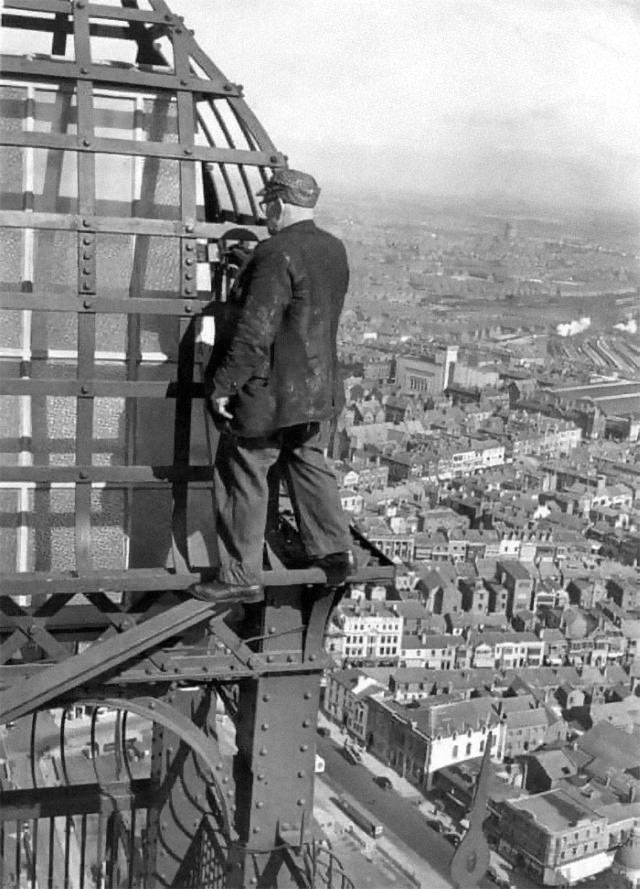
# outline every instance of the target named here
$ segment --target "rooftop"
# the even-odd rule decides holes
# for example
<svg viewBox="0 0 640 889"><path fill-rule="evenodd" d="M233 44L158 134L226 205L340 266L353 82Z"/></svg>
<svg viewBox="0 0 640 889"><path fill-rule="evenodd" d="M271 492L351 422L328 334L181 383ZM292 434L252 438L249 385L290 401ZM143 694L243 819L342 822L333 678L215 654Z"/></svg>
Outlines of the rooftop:
<svg viewBox="0 0 640 889"><path fill-rule="evenodd" d="M626 769L640 766L640 736L637 732L631 733L626 731L607 722L600 722L579 738L577 743L580 750L594 758L601 757L610 761L619 768Z"/></svg>
<svg viewBox="0 0 640 889"><path fill-rule="evenodd" d="M537 760L551 778L560 779L576 774L577 768L575 764L569 759L564 751L560 749L551 749L547 750L540 750L531 754L531 758Z"/></svg>
<svg viewBox="0 0 640 889"><path fill-rule="evenodd" d="M562 788L558 788L511 802L508 805L524 813L528 813L542 828L551 832L564 831L583 822L588 822L599 819L601 816L589 806L575 798Z"/></svg>

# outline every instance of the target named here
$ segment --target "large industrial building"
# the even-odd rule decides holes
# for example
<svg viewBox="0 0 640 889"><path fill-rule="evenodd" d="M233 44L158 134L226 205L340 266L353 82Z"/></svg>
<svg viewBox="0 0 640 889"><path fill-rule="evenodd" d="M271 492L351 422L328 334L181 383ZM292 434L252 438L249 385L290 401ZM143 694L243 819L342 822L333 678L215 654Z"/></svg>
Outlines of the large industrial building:
<svg viewBox="0 0 640 889"><path fill-rule="evenodd" d="M605 436L634 442L640 440L640 380L631 380L589 384L582 386L562 387L554 388L551 393L559 403L567 406L582 407L586 405L594 405L605 416Z"/></svg>
<svg viewBox="0 0 640 889"><path fill-rule="evenodd" d="M458 346L444 346L436 348L432 355L407 356L398 356L396 364L396 382L399 386L401 394L422 397L441 395L452 381L458 355Z"/></svg>

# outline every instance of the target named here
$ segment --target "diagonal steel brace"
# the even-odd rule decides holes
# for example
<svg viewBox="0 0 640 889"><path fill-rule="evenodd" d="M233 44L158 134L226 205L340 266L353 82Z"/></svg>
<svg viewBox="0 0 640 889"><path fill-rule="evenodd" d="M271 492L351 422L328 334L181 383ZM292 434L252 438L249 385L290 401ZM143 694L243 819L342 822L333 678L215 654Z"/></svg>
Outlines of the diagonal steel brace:
<svg viewBox="0 0 640 889"><path fill-rule="evenodd" d="M84 651L52 666L3 694L0 703L0 722L11 721L42 707L49 701L110 671L168 639L213 616L216 606L196 600L188 600L116 636L95 644ZM225 604L224 613L230 607Z"/></svg>
<svg viewBox="0 0 640 889"><path fill-rule="evenodd" d="M266 663L262 656L253 651L228 625L220 621L216 621L212 628L212 632L229 651L232 654L246 667L255 671L264 671L266 668Z"/></svg>

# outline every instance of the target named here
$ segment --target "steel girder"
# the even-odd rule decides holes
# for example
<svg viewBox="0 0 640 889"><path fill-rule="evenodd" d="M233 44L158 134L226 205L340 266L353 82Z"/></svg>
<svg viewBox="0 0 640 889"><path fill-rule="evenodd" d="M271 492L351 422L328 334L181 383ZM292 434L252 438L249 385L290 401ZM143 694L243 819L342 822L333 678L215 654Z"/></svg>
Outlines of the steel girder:
<svg viewBox="0 0 640 889"><path fill-rule="evenodd" d="M145 805L148 812L144 856L145 886L287 886L310 885L306 875L318 867L313 851L328 852L316 844L317 834L313 826L313 791L316 726L320 678L325 662L322 646L326 620L337 593L328 587L308 585L267 589L265 607L255 608L231 629L220 617L208 620L207 628L211 637L244 666L244 674L229 680L229 671L195 687L180 674L158 670L157 680L146 671L141 678L151 692L141 697L116 669L115 697L105 689L101 676L114 670L114 659L101 657L100 651L114 641L121 645L120 658L125 664L140 641L135 635L128 649L125 638L138 627L96 644L47 670L65 669L65 682L52 686L49 695L37 699L41 707L73 701L91 703L137 713L155 721L151 782L138 785L137 809ZM66 817L86 809L82 799L94 801L108 815L103 836L114 842L130 829L130 819L117 813L131 809L125 784L116 810L105 808L100 790L87 787L73 803L59 792L48 804ZM231 761L221 755L215 735L214 689L220 691L235 725L237 752ZM16 799L10 792L2 797L8 812L30 813L20 790ZM333 858L328 867L342 886L349 883ZM216 875L210 883L201 881L203 860ZM80 658L76 686L70 682L71 666ZM160 615L175 625L176 606ZM130 847L127 860L130 872L135 848ZM32 709L36 699L29 695L25 709ZM112 868L116 868L117 851L112 850ZM46 670L35 678L42 684Z"/></svg>
<svg viewBox="0 0 640 889"><path fill-rule="evenodd" d="M0 143L3 157L0 276L2 435L16 451L0 470L3 508L17 522L0 523L1 552L14 555L0 579L0 708L5 720L79 700L105 701L154 716L153 761L149 780L121 782L107 791L97 783L3 791L2 810L32 823L47 819L51 849L57 834L65 849L62 883L69 882L74 817L84 838L92 811L97 816L98 879L116 884L121 850L129 838L128 875L150 886L304 885L316 871L312 825L313 736L323 655L322 636L334 599L322 572L303 570L274 557L267 578L267 605L247 607L244 615L188 600L181 591L208 572L215 556L197 534L213 526L209 489L215 444L203 416L200 373L207 355L196 342L200 315L218 311L234 279L225 254L227 240L255 240L264 229L254 194L273 170L286 162L246 104L240 87L223 76L163 0L150 0L145 10L128 0L119 6L75 0L5 0L2 13L5 53L2 58ZM213 692L225 701L235 725L238 750L232 765L215 759ZM390 579L394 570L376 565L359 570L357 580ZM10 50L11 34L29 35L28 53ZM141 865L136 811L146 811ZM327 873L344 877L330 858Z"/></svg>

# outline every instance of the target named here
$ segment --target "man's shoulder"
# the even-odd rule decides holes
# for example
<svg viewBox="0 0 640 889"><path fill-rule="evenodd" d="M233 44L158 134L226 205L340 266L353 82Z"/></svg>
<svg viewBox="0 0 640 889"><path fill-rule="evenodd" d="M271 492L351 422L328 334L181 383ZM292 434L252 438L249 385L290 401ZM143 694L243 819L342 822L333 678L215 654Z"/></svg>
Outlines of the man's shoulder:
<svg viewBox="0 0 640 889"><path fill-rule="evenodd" d="M309 226L292 226L288 229L284 229L280 234L288 236L285 241L288 249L295 253L297 248L310 259L316 255L320 257L329 255L334 263L346 265L347 261L347 255L344 243L336 236L313 223Z"/></svg>
<svg viewBox="0 0 640 889"><path fill-rule="evenodd" d="M271 240L277 242L294 242L300 240L314 239L319 238L342 245L342 241L331 233L317 225L315 221L308 220L288 226L277 233Z"/></svg>
<svg viewBox="0 0 640 889"><path fill-rule="evenodd" d="M286 253L286 242L281 241L280 236L271 236L259 242L253 250L253 260L259 262L271 260L277 260L278 257L285 257Z"/></svg>
<svg viewBox="0 0 640 889"><path fill-rule="evenodd" d="M341 240L334 235L319 227L315 224L293 225L283 229L267 239L260 241L254 250L254 257L258 262L271 261L277 261L277 257L282 257L286 260L300 251L312 246L313 242L323 242L332 250L346 254L345 246Z"/></svg>
<svg viewBox="0 0 640 889"><path fill-rule="evenodd" d="M328 241L332 242L334 245L340 249L345 249L343 241L335 235L328 231L320 227L316 226L316 230L317 234Z"/></svg>

